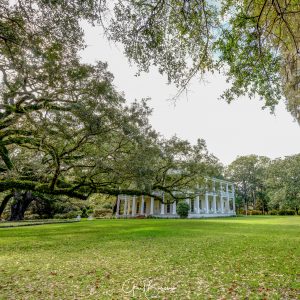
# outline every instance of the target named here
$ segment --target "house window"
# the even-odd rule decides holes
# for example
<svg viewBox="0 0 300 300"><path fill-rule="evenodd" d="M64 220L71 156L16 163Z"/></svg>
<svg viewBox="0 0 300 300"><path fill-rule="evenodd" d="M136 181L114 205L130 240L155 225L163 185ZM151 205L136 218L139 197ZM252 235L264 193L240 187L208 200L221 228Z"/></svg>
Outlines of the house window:
<svg viewBox="0 0 300 300"><path fill-rule="evenodd" d="M137 201L136 213L139 213L140 205L139 201L138 203Z"/></svg>
<svg viewBox="0 0 300 300"><path fill-rule="evenodd" d="M145 201L144 203L144 207L143 212L146 213L146 210L147 206Z"/></svg>

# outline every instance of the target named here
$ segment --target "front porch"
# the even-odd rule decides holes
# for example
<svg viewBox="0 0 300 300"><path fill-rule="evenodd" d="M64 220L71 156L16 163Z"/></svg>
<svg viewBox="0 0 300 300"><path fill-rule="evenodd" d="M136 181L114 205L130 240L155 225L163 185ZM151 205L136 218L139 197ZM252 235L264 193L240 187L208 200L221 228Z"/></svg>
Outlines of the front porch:
<svg viewBox="0 0 300 300"><path fill-rule="evenodd" d="M153 197L145 196L138 196L118 195L116 218L132 218L153 216L159 218L179 218L176 212L176 202L170 203L163 203ZM199 195L194 198L189 198L185 200L189 205L190 207L188 218L198 218L219 217L236 216L235 207L234 188L229 189L227 184L225 191L221 190L217 194L215 190L211 192L207 191L204 195Z"/></svg>

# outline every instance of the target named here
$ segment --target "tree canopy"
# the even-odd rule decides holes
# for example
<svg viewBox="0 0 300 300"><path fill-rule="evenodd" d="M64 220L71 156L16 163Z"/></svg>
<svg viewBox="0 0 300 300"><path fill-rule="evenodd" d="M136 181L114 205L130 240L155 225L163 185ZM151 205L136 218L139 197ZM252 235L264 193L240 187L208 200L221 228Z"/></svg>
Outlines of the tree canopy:
<svg viewBox="0 0 300 300"><path fill-rule="evenodd" d="M208 72L223 72L231 86L221 96L229 102L242 95L253 97L257 94L264 102L264 106L272 109L280 100L285 99L287 108L298 121L300 121L299 108L299 32L300 6L299 1L269 0L260 1L256 0L222 1L194 0L187 1L169 0L158 0L154 1L140 0L119 0L115 6L113 16L107 27L107 31L111 39L123 43L125 47L125 54L139 65L141 70L147 71L150 65L156 65L162 74L166 74L170 82L175 82L181 90L186 88L189 81L197 74L203 75Z"/></svg>
<svg viewBox="0 0 300 300"><path fill-rule="evenodd" d="M148 71L151 65L157 66L160 72L168 77L169 81L176 83L180 91L184 90L192 78L197 75L203 76L208 72L222 72L232 85L221 96L229 102L242 95L254 96L258 95L264 102L264 106L273 109L280 100L285 99L287 108L298 121L300 120L299 111L299 65L299 29L300 5L297 0L288 1L280 0L240 0L236 1L196 0L117 0L110 2L103 0L79 1L46 1L42 0L28 1L20 0L10 6L8 1L3 2L0 13L2 17L0 38L4 44L22 42L23 46L34 43L37 51L47 39L50 52L50 43L62 42L66 45L64 55L72 54L85 46L80 20L87 20L92 24L101 24L105 30L107 37L123 44L125 53L130 60L136 62L141 71ZM23 35L28 36L26 44Z"/></svg>

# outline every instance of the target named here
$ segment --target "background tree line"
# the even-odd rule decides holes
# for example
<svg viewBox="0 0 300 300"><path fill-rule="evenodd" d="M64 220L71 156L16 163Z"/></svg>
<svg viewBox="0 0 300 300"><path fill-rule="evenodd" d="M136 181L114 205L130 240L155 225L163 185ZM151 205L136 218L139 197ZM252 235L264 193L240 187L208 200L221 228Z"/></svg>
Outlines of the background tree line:
<svg viewBox="0 0 300 300"><path fill-rule="evenodd" d="M299 214L300 202L300 155L289 156L272 160L263 156L252 155L239 157L228 166L225 173L236 185L237 201L237 205L241 213L259 213L255 211L263 213L293 213ZM290 212L285 211L290 210Z"/></svg>

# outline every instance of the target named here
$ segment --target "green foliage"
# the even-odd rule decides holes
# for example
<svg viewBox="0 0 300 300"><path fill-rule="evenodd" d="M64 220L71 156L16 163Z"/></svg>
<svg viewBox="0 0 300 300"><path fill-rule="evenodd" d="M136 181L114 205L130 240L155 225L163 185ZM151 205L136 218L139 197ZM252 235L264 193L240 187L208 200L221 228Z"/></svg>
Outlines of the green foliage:
<svg viewBox="0 0 300 300"><path fill-rule="evenodd" d="M34 214L27 212L24 217L24 220L36 220L41 218L42 217L38 214Z"/></svg>
<svg viewBox="0 0 300 300"><path fill-rule="evenodd" d="M268 175L266 179L266 183L268 187L268 192L271 199L271 204L274 208L279 209L290 209L294 210L298 213L300 206L300 155L288 156L284 158L276 159L273 161L268 170Z"/></svg>
<svg viewBox="0 0 300 300"><path fill-rule="evenodd" d="M93 214L94 217L96 218L100 218L111 217L112 215L112 210L108 208L104 208L105 207L101 208L98 208L94 209Z"/></svg>
<svg viewBox="0 0 300 300"><path fill-rule="evenodd" d="M112 210L112 205L108 203L104 204L103 207L104 209L108 209Z"/></svg>
<svg viewBox="0 0 300 300"><path fill-rule="evenodd" d="M252 210L248 213L251 215L262 215L262 212L258 210Z"/></svg>
<svg viewBox="0 0 300 300"><path fill-rule="evenodd" d="M119 0L114 8L112 19L108 21L108 30L111 39L123 43L126 54L130 61L135 61L142 71L148 71L151 65L158 66L160 73L165 74L170 82L175 82L183 91L186 87L191 78L198 73L202 79L204 73L217 71L224 73L231 86L221 96L229 102L245 94L251 98L257 95L264 101L264 107L269 107L273 110L275 105L285 97L287 108L300 123L299 106L299 76L298 72L299 56L298 26L300 17L300 6L299 1L235 1L227 0L223 1L209 0L196 1L172 0L168 1L126 0Z"/></svg>
<svg viewBox="0 0 300 300"><path fill-rule="evenodd" d="M226 171L226 175L229 179L235 183L237 198L241 200L237 203L245 207L243 208L247 210L249 205L259 208L263 211L267 209L269 200L266 188L265 179L270 162L269 158L263 156L251 155L246 156L241 156L239 157L229 165Z"/></svg>
<svg viewBox="0 0 300 300"><path fill-rule="evenodd" d="M298 214L300 206L300 154L272 160L265 157L261 157L254 155L240 157L230 164L226 172L228 178L234 182L236 187L237 205L239 209L242 205L245 209L251 207L255 209L259 209L262 212L266 212L270 209L279 210L284 210L288 209L293 210Z"/></svg>
<svg viewBox="0 0 300 300"><path fill-rule="evenodd" d="M295 213L295 210L279 210L278 213L278 215L295 215L296 211Z"/></svg>
<svg viewBox="0 0 300 300"><path fill-rule="evenodd" d="M278 215L278 210L272 210L268 213L271 215Z"/></svg>
<svg viewBox="0 0 300 300"><path fill-rule="evenodd" d="M82 212L80 211L71 211L67 213L55 214L53 218L56 219L73 219L77 217L78 215L81 216Z"/></svg>
<svg viewBox="0 0 300 300"><path fill-rule="evenodd" d="M81 217L86 218L90 216L93 211L91 208L87 207L83 207L81 210Z"/></svg>
<svg viewBox="0 0 300 300"><path fill-rule="evenodd" d="M189 204L183 201L181 201L177 204L176 208L176 212L180 217L181 218L187 218L188 216L190 207Z"/></svg>

